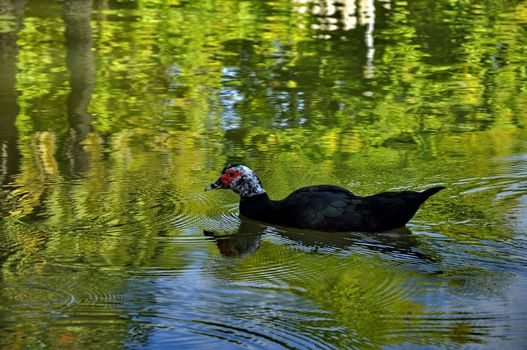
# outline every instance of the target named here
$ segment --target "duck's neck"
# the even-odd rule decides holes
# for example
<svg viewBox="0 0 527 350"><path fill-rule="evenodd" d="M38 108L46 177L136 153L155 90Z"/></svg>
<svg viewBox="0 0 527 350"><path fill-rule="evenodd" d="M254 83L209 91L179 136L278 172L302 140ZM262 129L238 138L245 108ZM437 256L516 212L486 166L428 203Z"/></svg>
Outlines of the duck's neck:
<svg viewBox="0 0 527 350"><path fill-rule="evenodd" d="M251 197L263 194L265 194L265 190L264 190L260 180L258 178L254 173L249 173L243 175L240 179L235 182L235 186L232 187L233 190L240 195L241 198L247 197Z"/></svg>
<svg viewBox="0 0 527 350"><path fill-rule="evenodd" d="M245 217L257 220L263 221L272 222L273 211L275 206L275 202L271 200L265 191L263 193L257 194L250 196L240 196L240 214Z"/></svg>

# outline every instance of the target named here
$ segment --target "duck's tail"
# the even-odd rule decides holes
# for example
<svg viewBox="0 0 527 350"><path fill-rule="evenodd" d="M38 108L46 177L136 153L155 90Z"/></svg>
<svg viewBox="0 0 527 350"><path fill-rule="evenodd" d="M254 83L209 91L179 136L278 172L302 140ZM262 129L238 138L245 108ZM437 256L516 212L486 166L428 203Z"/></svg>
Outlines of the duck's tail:
<svg viewBox="0 0 527 350"><path fill-rule="evenodd" d="M426 201L428 198L441 190L445 189L447 187L442 186L438 186L426 190L420 193L421 195L422 202Z"/></svg>

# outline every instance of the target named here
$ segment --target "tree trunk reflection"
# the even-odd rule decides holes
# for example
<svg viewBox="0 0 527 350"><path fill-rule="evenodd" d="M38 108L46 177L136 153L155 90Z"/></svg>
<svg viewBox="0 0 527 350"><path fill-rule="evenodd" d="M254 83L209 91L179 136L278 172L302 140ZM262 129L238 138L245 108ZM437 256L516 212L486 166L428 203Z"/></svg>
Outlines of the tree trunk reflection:
<svg viewBox="0 0 527 350"><path fill-rule="evenodd" d="M17 58L18 49L17 42L17 34L21 27L23 12L24 0L0 0L0 15L8 19L8 28L4 28L0 33L0 128L0 185L3 185L11 181L13 176L18 173L19 169L20 154L17 143L18 139L18 133L15 123L19 110L17 99L18 94L16 90Z"/></svg>
<svg viewBox="0 0 527 350"><path fill-rule="evenodd" d="M68 97L67 104L68 121L70 126L70 134L67 149L67 155L69 162L69 171L72 176L84 173L89 167L89 158L84 149L83 143L92 129L93 116L88 111L92 92L95 82L95 67L92 49L92 33L90 23L92 0L67 0L64 4L64 10L63 14L65 25L67 67L70 73L70 79L71 91Z"/></svg>

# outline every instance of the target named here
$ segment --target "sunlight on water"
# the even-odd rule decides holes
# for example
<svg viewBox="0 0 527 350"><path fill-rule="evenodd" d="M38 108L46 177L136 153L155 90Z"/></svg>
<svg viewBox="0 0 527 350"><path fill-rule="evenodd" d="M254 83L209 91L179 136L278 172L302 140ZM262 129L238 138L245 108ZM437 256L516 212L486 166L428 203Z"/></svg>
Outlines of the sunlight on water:
<svg viewBox="0 0 527 350"><path fill-rule="evenodd" d="M366 0L191 1L109 0L46 2L31 0L0 0L0 348L146 349L173 348L344 349L523 348L527 332L527 309L523 300L527 291L527 76L526 43L527 4L520 0L487 2ZM271 198L280 199L301 186L329 183L347 187L360 196L391 190L421 190L440 185L448 187L425 203L406 228L380 233L327 233L268 225L238 217L238 195L227 191L203 191L227 163L242 162L255 170Z"/></svg>

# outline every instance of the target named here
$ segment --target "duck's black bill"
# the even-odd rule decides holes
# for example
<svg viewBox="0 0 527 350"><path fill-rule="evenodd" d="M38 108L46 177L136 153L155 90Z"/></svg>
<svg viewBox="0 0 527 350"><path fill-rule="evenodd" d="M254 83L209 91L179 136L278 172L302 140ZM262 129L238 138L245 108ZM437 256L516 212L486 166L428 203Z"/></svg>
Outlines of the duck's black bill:
<svg viewBox="0 0 527 350"><path fill-rule="evenodd" d="M205 191L216 190L214 189L219 189L223 188L222 184L221 179L218 179L215 183L208 185L205 189Z"/></svg>

